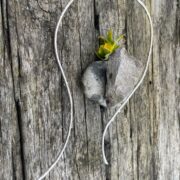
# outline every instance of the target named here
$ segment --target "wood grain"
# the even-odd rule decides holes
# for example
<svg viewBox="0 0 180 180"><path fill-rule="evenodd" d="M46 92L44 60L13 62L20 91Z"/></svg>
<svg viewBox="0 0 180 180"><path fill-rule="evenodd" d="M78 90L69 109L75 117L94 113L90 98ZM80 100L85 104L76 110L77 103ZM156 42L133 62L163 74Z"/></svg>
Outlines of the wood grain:
<svg viewBox="0 0 180 180"><path fill-rule="evenodd" d="M144 0L153 17L154 29L154 37L152 60L146 77L142 85L135 94L129 103L119 115L108 131L106 139L106 153L111 166L105 166L102 161L101 146L102 131L105 125L114 112L112 109L104 110L97 105L87 100L82 93L80 79L84 69L95 59L94 51L98 46L98 34L105 34L108 29L112 28L116 35L126 32L127 38L126 47L131 54L140 59L145 64L149 47L150 31L149 22L141 6L134 0L76 0L65 17L58 35L59 54L73 94L74 106L74 124L69 144L61 160L55 168L46 179L55 180L156 180L179 180L180 176L180 59L180 0ZM38 178L51 164L63 146L67 133L70 117L69 112L70 108L66 88L63 81L54 56L53 37L57 19L69 0L35 0L11 0L1 0L0 7L0 180L33 180Z"/></svg>

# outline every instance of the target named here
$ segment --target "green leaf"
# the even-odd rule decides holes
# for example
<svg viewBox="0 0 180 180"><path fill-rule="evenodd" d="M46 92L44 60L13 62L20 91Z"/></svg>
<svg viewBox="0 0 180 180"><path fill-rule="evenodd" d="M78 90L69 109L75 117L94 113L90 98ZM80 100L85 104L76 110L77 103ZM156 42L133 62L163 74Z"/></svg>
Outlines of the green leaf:
<svg viewBox="0 0 180 180"><path fill-rule="evenodd" d="M103 60L103 58L97 53L99 52L95 52L96 56L100 59Z"/></svg>
<svg viewBox="0 0 180 180"><path fill-rule="evenodd" d="M108 42L107 39L106 40L103 36L99 36L100 44L100 45L104 44Z"/></svg>
<svg viewBox="0 0 180 180"><path fill-rule="evenodd" d="M112 54L106 54L105 56L105 60L108 60L110 55Z"/></svg>
<svg viewBox="0 0 180 180"><path fill-rule="evenodd" d="M114 53L119 47L120 49L120 45L118 45L118 42L126 37L125 36L124 34L119 36L118 38L114 40L113 38L113 34L112 30L110 30L107 32L107 36L106 38L102 36L99 36L100 44L100 45L97 51L96 52L97 57L104 60L108 60L110 55Z"/></svg>
<svg viewBox="0 0 180 180"><path fill-rule="evenodd" d="M107 38L108 42L113 43L114 43L113 38L113 34L112 30L109 30L107 33Z"/></svg>
<svg viewBox="0 0 180 180"><path fill-rule="evenodd" d="M121 35L117 38L115 42L118 43L120 40L125 39L125 35L123 34Z"/></svg>
<svg viewBox="0 0 180 180"><path fill-rule="evenodd" d="M121 47L119 45L115 45L114 50L114 52Z"/></svg>

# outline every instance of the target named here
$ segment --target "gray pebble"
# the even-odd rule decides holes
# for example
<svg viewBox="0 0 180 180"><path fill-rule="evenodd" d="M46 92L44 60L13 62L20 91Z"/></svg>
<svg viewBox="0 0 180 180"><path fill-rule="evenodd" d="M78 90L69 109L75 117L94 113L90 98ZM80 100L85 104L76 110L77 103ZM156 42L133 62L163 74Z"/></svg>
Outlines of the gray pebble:
<svg viewBox="0 0 180 180"><path fill-rule="evenodd" d="M103 61L96 61L94 62L88 66L83 75L82 80L83 87L84 91L86 97L93 101L98 103L102 106L106 107L106 101L104 97L105 93L106 75L106 63Z"/></svg>
<svg viewBox="0 0 180 180"><path fill-rule="evenodd" d="M82 78L82 82L84 89L85 96L91 100L95 101L96 102L105 107L115 107L119 105L126 96L130 94L133 89L138 82L143 72L143 66L141 62L137 59L134 57L129 55L124 47L123 49L118 49L110 58L108 61L98 61L94 62L88 66L84 73Z"/></svg>
<svg viewBox="0 0 180 180"><path fill-rule="evenodd" d="M120 49L113 55L109 61L107 61L107 69L106 76L107 74L106 94L106 99L108 106L117 106L126 96L130 94L130 93L138 82L142 74L143 70L143 66L140 60L139 60L134 57L129 55L124 47L123 49Z"/></svg>

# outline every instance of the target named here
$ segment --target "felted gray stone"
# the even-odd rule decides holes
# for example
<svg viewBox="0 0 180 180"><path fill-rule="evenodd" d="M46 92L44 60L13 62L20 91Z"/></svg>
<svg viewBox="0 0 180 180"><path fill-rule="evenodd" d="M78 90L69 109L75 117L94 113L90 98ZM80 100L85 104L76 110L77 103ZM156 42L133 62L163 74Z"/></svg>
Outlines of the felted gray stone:
<svg viewBox="0 0 180 180"><path fill-rule="evenodd" d="M103 61L96 61L94 62L88 66L84 73L82 77L82 82L85 96L91 100L98 103L102 106L106 107L106 101L104 97L105 95L106 74L106 63Z"/></svg>
<svg viewBox="0 0 180 180"><path fill-rule="evenodd" d="M107 106L111 106L110 107L119 105L119 104L133 89L138 82L142 74L143 70L143 66L141 62L137 59L134 57L129 55L124 47L121 49L117 50L117 52L113 54L107 63L106 68L107 83L106 86L106 98Z"/></svg>
<svg viewBox="0 0 180 180"><path fill-rule="evenodd" d="M95 101L96 102L105 107L107 106L110 107L118 106L126 96L130 94L133 89L140 79L144 69L142 64L141 61L132 56L130 56L127 52L125 48L121 48L123 49L119 49L112 55L111 55L109 60L107 61L98 61L94 62L88 66L84 73L82 78L82 82L84 89L85 96L91 100Z"/></svg>

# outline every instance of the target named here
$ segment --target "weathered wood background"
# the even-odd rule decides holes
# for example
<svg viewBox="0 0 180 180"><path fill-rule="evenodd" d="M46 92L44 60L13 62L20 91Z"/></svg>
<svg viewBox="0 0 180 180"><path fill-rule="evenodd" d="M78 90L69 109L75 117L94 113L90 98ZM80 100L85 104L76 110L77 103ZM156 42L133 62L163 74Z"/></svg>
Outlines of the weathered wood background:
<svg viewBox="0 0 180 180"><path fill-rule="evenodd" d="M101 148L101 140L103 128L113 113L111 109L106 111L84 98L80 86L80 78L83 70L95 57L94 52L98 45L97 36L104 33L112 27L116 35L123 33L127 33L127 49L135 56L142 59L145 64L149 47L150 29L148 20L141 6L134 0L76 0L66 15L59 33L58 42L60 56L73 93L75 116L71 138L63 157L56 167L46 179L53 180L126 180L180 180L180 63L180 0L144 0L152 15L154 26L154 42L152 60L148 73L143 83L122 113L119 114L117 119L109 129L106 140L106 152L111 165L105 166L102 161ZM0 180L35 180L49 167L62 147L66 136L69 123L69 102L66 89L55 59L53 44L54 32L57 20L68 0L0 0L0 106Z"/></svg>

